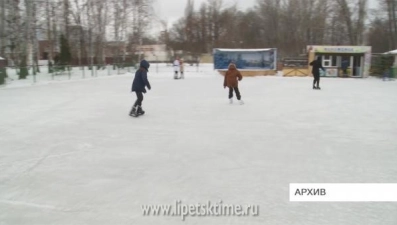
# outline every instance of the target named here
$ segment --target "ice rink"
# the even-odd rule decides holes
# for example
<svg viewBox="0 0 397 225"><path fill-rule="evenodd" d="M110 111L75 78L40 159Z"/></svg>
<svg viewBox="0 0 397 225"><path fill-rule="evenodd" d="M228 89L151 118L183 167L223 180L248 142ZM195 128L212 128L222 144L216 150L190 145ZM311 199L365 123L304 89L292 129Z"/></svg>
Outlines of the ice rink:
<svg viewBox="0 0 397 225"><path fill-rule="evenodd" d="M161 67L159 74L153 66L148 73L153 89L146 94L143 104L146 115L138 118L129 117L128 113L136 97L130 90L133 74L23 86L0 88L0 225L158 225L163 224L232 225L397 225L397 203L289 203L289 183L397 183L397 82L383 82L375 78L361 79L330 78L321 80L322 91L311 90L311 78L257 77L243 79L239 86L246 105L229 104L222 77L217 75L209 64L199 68L189 67L184 80L173 80L172 68ZM141 206L145 204L173 204L177 199L187 204L222 201L228 204L254 204L260 206L260 215L255 217L187 217L185 221L175 216L143 216Z"/></svg>

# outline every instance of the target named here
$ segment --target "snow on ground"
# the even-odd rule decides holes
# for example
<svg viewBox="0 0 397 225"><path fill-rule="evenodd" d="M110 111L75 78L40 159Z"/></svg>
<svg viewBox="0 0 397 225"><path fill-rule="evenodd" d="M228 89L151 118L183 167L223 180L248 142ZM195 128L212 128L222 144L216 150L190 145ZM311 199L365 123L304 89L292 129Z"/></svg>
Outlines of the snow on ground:
<svg viewBox="0 0 397 225"><path fill-rule="evenodd" d="M130 91L132 74L69 82L55 82L45 85L0 89L0 224L58 225L81 224L145 224L208 224L333 225L338 224L397 225L397 205L392 203L289 203L289 183L397 183L397 177L397 82L381 82L377 79L321 79L322 91L312 91L310 78L257 77L244 79L240 85L245 105L229 105L221 76L212 71L211 65L205 65L196 72L196 67L188 67L185 80L172 80L172 67L161 67L159 74L153 66L148 74L153 88L145 96L143 106L147 114L139 118L132 118L127 115L135 97ZM256 217L188 217L183 223L179 217L143 216L141 209L142 204L173 204L177 200L190 204L222 201L226 204L259 204L261 214Z"/></svg>

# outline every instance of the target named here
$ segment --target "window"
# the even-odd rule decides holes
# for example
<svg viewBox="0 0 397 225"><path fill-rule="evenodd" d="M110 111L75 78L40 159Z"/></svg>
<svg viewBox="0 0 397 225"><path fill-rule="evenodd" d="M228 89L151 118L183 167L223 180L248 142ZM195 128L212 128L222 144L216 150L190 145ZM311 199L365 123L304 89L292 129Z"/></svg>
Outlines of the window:
<svg viewBox="0 0 397 225"><path fill-rule="evenodd" d="M338 66L337 61L338 56L337 58L337 56L333 56L332 59L332 66L334 67Z"/></svg>
<svg viewBox="0 0 397 225"><path fill-rule="evenodd" d="M336 67L337 65L337 56L326 55L322 57L323 59L322 58L322 63L324 67Z"/></svg>

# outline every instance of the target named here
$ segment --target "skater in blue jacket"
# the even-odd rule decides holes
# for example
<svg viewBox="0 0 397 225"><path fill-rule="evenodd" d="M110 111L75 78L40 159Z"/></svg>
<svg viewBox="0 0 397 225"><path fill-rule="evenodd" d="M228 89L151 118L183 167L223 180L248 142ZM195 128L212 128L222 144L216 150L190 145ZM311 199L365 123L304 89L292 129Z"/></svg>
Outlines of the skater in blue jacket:
<svg viewBox="0 0 397 225"><path fill-rule="evenodd" d="M142 60L140 64L140 68L136 71L135 78L134 78L131 91L136 93L137 99L130 112L130 116L132 116L136 117L145 113L142 109L143 93L146 93L146 87L150 90L151 90L151 86L148 80L147 75L148 70L150 66L150 65L146 60Z"/></svg>

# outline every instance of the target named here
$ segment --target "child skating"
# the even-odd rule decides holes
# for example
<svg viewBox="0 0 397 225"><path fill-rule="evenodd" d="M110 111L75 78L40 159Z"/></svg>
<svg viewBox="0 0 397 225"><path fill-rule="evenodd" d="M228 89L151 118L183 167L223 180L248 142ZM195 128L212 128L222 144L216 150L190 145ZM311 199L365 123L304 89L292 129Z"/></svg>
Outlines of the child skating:
<svg viewBox="0 0 397 225"><path fill-rule="evenodd" d="M180 58L180 72L181 76L180 79L184 79L184 66L185 68L184 63L183 57L181 60Z"/></svg>
<svg viewBox="0 0 397 225"><path fill-rule="evenodd" d="M142 60L140 64L140 68L137 70L133 81L132 87L131 91L136 93L137 99L131 110L129 115L135 117L137 117L144 114L146 112L142 110L143 93L146 93L146 87L150 90L151 90L151 86L148 80L147 75L148 70L150 66L150 65L146 60Z"/></svg>
<svg viewBox="0 0 397 225"><path fill-rule="evenodd" d="M180 68L180 64L179 57L176 57L173 63L174 73L174 79L179 79L178 75Z"/></svg>
<svg viewBox="0 0 397 225"><path fill-rule="evenodd" d="M241 105L245 103L241 100L241 95L238 86L238 82L242 80L242 78L243 78L241 74L237 69L235 64L233 63L231 63L228 68L228 70L225 75L224 82L224 88L228 87L229 89L229 96L228 94L230 104L233 104L233 92L235 92L237 99Z"/></svg>

